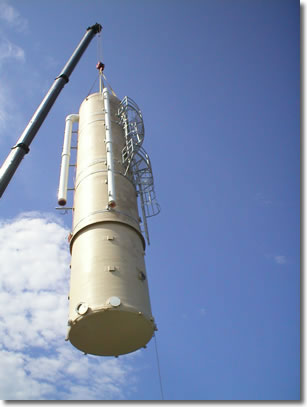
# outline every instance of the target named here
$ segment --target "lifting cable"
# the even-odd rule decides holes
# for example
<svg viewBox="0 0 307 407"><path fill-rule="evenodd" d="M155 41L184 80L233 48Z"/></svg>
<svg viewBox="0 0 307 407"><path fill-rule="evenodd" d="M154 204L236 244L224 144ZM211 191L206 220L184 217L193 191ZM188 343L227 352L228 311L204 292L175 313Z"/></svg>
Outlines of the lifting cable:
<svg viewBox="0 0 307 407"><path fill-rule="evenodd" d="M102 59L102 46L101 33L98 33L96 36L96 45L97 43L96 51L96 55L97 61L101 61ZM89 96L97 81L99 77L100 73L96 77L93 83L88 92L87 97Z"/></svg>
<svg viewBox="0 0 307 407"><path fill-rule="evenodd" d="M89 96L98 79L98 77L97 75L87 95L87 98Z"/></svg>
<svg viewBox="0 0 307 407"><path fill-rule="evenodd" d="M98 62L96 66L97 70L99 67L100 66L102 66L102 69L100 70L99 71L98 77L96 77L87 95L88 96L89 96L96 83L99 77L99 82L102 81L102 84L104 87L102 78L104 79L108 86L108 87L113 95L113 96L117 97L116 93L115 92L110 84L107 79L104 73L103 72L104 64L101 62L99 61L102 61L102 44L101 35L102 34L98 33L97 38L97 58ZM101 88L101 83L100 86Z"/></svg>
<svg viewBox="0 0 307 407"><path fill-rule="evenodd" d="M113 95L113 96L117 97L117 96L110 84L107 80L105 74L103 73L102 75L111 91Z"/></svg>
<svg viewBox="0 0 307 407"><path fill-rule="evenodd" d="M97 61L103 61L102 48L102 42L101 33L98 33L97 38ZM115 93L110 84L107 80L103 71L101 72L102 76L106 82L111 91L113 95L113 96L117 97L116 93Z"/></svg>
<svg viewBox="0 0 307 407"><path fill-rule="evenodd" d="M97 36L97 61L102 61L102 44L101 33L98 33Z"/></svg>
<svg viewBox="0 0 307 407"><path fill-rule="evenodd" d="M155 343L155 347L157 363L158 373L159 377L160 389L161 395L161 399L164 400L164 395L163 391L162 380L160 366L158 351L157 343L156 334L154 334Z"/></svg>

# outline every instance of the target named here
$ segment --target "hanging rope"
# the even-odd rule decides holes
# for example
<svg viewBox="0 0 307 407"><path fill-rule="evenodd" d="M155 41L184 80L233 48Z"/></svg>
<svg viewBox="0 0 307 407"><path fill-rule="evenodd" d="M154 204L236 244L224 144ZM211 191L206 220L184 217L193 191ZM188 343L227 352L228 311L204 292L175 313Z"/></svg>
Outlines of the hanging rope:
<svg viewBox="0 0 307 407"><path fill-rule="evenodd" d="M115 93L110 84L107 80L104 74L103 75L102 73L103 77L108 85L108 86L110 89L113 95L113 96L117 97L116 93Z"/></svg>
<svg viewBox="0 0 307 407"><path fill-rule="evenodd" d="M162 400L164 400L164 396L162 382L160 367L160 365L158 351L157 343L156 334L154 334L155 344L156 355L158 371L160 387L161 397Z"/></svg>
<svg viewBox="0 0 307 407"><path fill-rule="evenodd" d="M103 78L102 80L103 77L106 83L107 83L108 87L113 95L113 96L117 97L116 93L115 92L108 81L107 81L106 77L103 72L104 66L105 65L101 62L102 60L102 44L101 35L102 34L98 33L97 38L97 58L98 62L96 66L96 67L99 71L98 78L97 76L87 95L88 97L95 85L99 77L99 92L101 92L103 87L104 87Z"/></svg>
<svg viewBox="0 0 307 407"><path fill-rule="evenodd" d="M97 38L97 61L102 61L102 44L101 33L98 33Z"/></svg>
<svg viewBox="0 0 307 407"><path fill-rule="evenodd" d="M93 84L90 89L87 95L87 98L89 96L98 79L98 77L97 75L93 83Z"/></svg>
<svg viewBox="0 0 307 407"><path fill-rule="evenodd" d="M102 93L102 90L104 86L102 78L102 73L104 68L104 64L101 61L103 60L102 55L102 41L100 33L99 33L97 37L97 59L98 63L97 63L96 67L99 71L99 93Z"/></svg>

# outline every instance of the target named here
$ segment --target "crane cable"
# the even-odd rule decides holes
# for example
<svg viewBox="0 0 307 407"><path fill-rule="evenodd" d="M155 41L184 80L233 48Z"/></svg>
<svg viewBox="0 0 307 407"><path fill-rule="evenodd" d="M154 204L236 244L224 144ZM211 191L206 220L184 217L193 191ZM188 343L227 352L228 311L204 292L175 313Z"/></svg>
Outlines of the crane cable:
<svg viewBox="0 0 307 407"><path fill-rule="evenodd" d="M101 35L100 31L97 35L97 61L102 61L102 44Z"/></svg>
<svg viewBox="0 0 307 407"><path fill-rule="evenodd" d="M96 68L98 69L99 75L99 93L102 93L102 89L104 88L104 85L102 77L103 73L104 65L101 61L102 61L102 43L101 34L99 33L97 37L97 58L98 64L97 62Z"/></svg>
<svg viewBox="0 0 307 407"><path fill-rule="evenodd" d="M102 61L103 60L102 49L102 42L101 33L98 33L97 38L97 59L98 61ZM103 74L103 70L100 71L99 72L99 78L101 83L101 80L103 84L103 82L102 78L104 79L108 86L113 96L118 97L110 84L107 79L104 73ZM97 79L96 79L90 91L91 91L96 82Z"/></svg>
<svg viewBox="0 0 307 407"><path fill-rule="evenodd" d="M162 382L161 372L159 358L157 343L156 334L154 334L155 344L156 357L157 363L158 373L159 377L160 389L161 395L161 399L164 400L164 396Z"/></svg>
<svg viewBox="0 0 307 407"><path fill-rule="evenodd" d="M104 79L108 86L108 87L113 95L113 96L117 97L117 95L108 81L105 75L102 70L99 70L98 75L98 77L96 77L93 83L88 92L87 97L89 96L97 81L99 78L100 91L101 89L101 81L103 86L104 87L103 83L103 79ZM97 38L97 60L100 61L102 60L102 44L101 35L102 34L98 33ZM99 64L104 66L105 65L101 63L103 62L98 62L97 66L95 67L97 68Z"/></svg>
<svg viewBox="0 0 307 407"><path fill-rule="evenodd" d="M91 92L97 81L98 77L96 77L87 95L87 98L89 96Z"/></svg>
<svg viewBox="0 0 307 407"><path fill-rule="evenodd" d="M113 95L113 96L117 97L116 93L115 92L106 78L105 74L103 73L102 75L111 91Z"/></svg>

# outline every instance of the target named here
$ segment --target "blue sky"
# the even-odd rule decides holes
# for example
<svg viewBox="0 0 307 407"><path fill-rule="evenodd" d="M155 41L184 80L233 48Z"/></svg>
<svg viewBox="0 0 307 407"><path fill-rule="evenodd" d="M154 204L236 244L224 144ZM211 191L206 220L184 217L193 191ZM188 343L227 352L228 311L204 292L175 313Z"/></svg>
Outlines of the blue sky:
<svg viewBox="0 0 307 407"><path fill-rule="evenodd" d="M151 244L145 252L152 308L159 329L157 337L165 399L172 400L295 400L300 398L300 104L299 2L294 0L158 0L52 1L48 2L8 0L0 2L0 162L4 160L43 97L75 48L88 26L98 22L102 24L102 51L106 76L119 97L131 96L142 109L145 125L145 148L151 158L161 214L148 222ZM2 399L104 399L155 400L161 398L153 339L147 349L116 359L84 356L65 341L68 306L69 255L66 237L71 226L71 215L62 216L55 210L65 118L69 113L77 113L96 77L97 43L94 39L62 92L0 202L0 299L2 312L0 316L1 356L0 393Z"/></svg>

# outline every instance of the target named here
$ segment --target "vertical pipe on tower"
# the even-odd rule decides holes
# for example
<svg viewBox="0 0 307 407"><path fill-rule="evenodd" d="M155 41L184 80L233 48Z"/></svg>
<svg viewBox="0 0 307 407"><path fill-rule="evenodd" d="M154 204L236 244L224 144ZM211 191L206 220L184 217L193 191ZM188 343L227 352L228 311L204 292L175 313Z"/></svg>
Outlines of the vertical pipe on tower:
<svg viewBox="0 0 307 407"><path fill-rule="evenodd" d="M114 178L114 164L113 151L112 128L110 116L110 111L109 96L108 91L106 87L104 87L103 90L104 107L105 113L105 136L107 164L107 171L108 193L108 206L112 208L116 207L116 200Z"/></svg>
<svg viewBox="0 0 307 407"><path fill-rule="evenodd" d="M66 205L67 199L67 192L69 171L70 157L71 146L72 130L74 122L78 122L79 118L79 114L71 114L66 117L66 122L65 127L63 148L62 155L61 167L58 194L58 203L62 206Z"/></svg>

